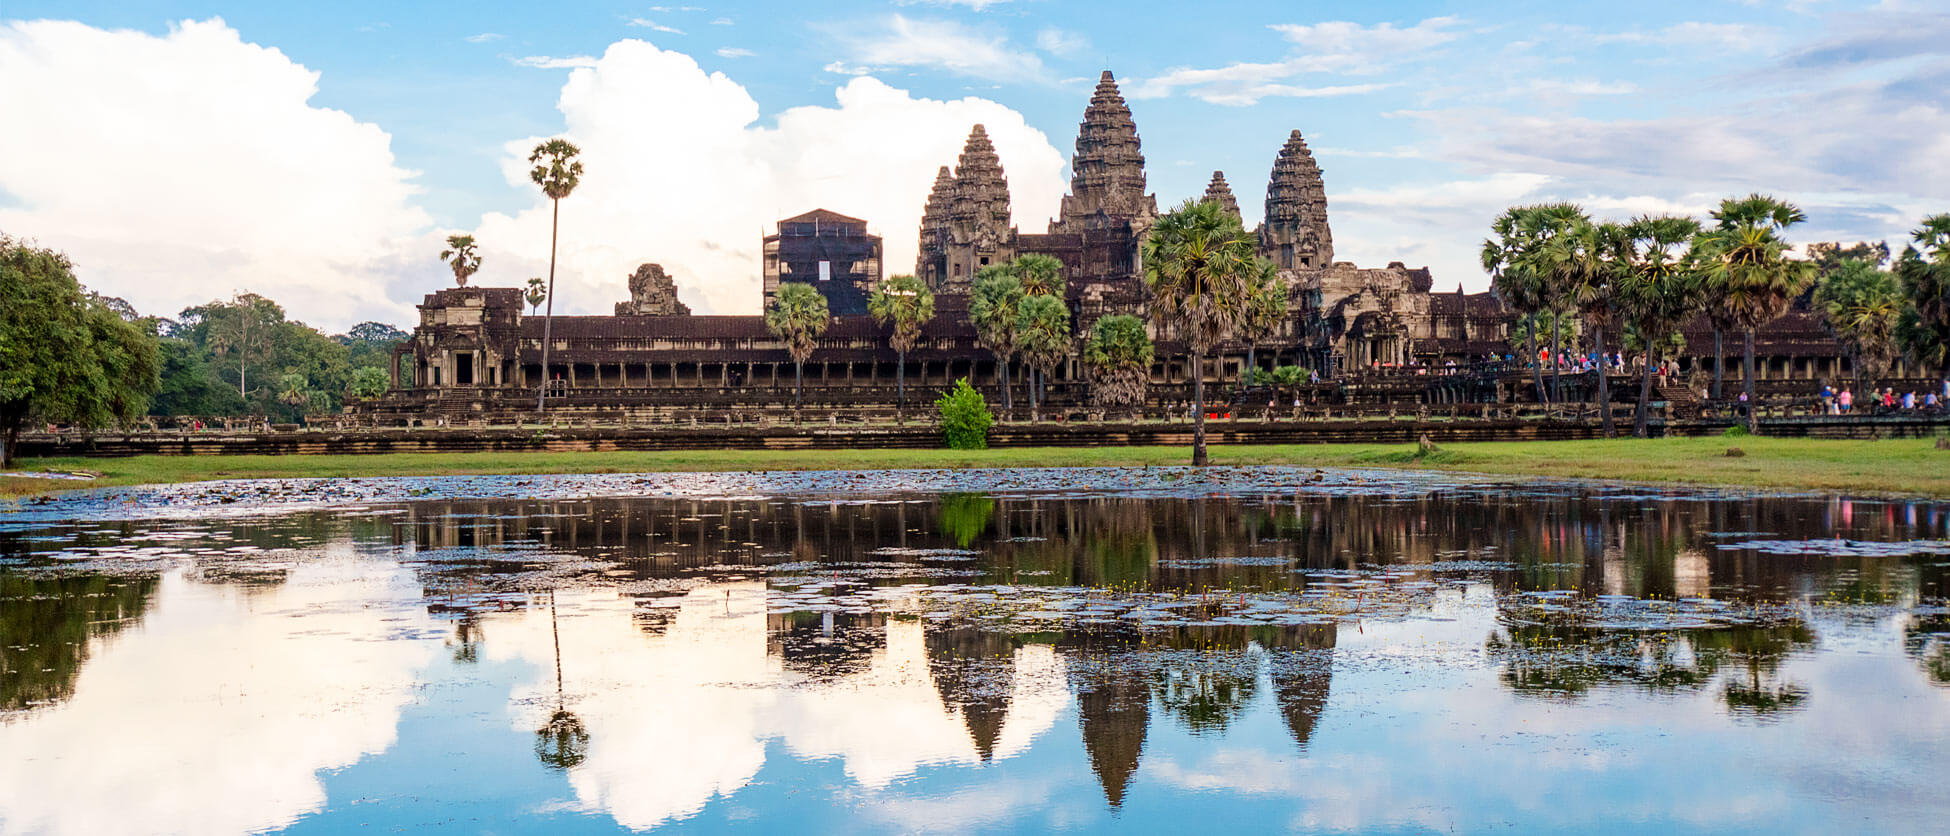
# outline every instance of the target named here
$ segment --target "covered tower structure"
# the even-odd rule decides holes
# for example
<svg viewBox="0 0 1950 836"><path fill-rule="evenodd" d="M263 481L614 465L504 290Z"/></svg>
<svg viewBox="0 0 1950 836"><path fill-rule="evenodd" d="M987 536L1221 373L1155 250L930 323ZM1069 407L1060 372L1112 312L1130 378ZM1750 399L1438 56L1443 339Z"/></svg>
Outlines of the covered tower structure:
<svg viewBox="0 0 1950 836"><path fill-rule="evenodd" d="M1282 270L1322 270L1333 263L1333 244L1327 217L1327 208L1322 174L1300 131L1292 131L1274 163L1265 200L1265 219L1259 229L1261 251Z"/></svg>

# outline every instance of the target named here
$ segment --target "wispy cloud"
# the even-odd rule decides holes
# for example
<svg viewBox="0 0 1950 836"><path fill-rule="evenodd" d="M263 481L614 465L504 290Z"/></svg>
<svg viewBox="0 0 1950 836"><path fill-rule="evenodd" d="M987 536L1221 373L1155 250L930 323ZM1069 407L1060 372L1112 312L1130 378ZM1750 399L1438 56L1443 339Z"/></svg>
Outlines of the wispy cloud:
<svg viewBox="0 0 1950 836"><path fill-rule="evenodd" d="M649 10L659 13L668 13L677 12L684 13L705 11L705 7L693 6L652 6Z"/></svg>
<svg viewBox="0 0 1950 836"><path fill-rule="evenodd" d="M722 26L729 26L734 25L734 21L730 18L726 17L721 17L711 20L709 25Z"/></svg>
<svg viewBox="0 0 1950 836"><path fill-rule="evenodd" d="M1302 74L1371 75L1426 56L1428 51L1461 37L1463 21L1454 17L1435 17L1404 28L1390 23L1367 25L1341 21L1312 24L1276 24L1269 27L1291 43L1288 56L1278 61L1235 63L1215 68L1178 67L1131 85L1130 94L1135 98L1159 98L1183 92L1216 105L1247 106L1267 97L1312 97L1362 94L1389 87L1390 83L1339 85L1304 85L1296 81Z"/></svg>
<svg viewBox="0 0 1950 836"><path fill-rule="evenodd" d="M503 34L491 33L482 33L465 37L464 40L469 43L479 44L499 40L505 37Z"/></svg>
<svg viewBox="0 0 1950 836"><path fill-rule="evenodd" d="M1048 77L1044 64L1035 54L1015 47L1003 34L975 29L954 21L914 19L895 13L878 30L863 34L848 32L839 35L851 51L855 62L864 67L924 67L997 82L1045 82Z"/></svg>
<svg viewBox="0 0 1950 836"><path fill-rule="evenodd" d="M562 57L542 56L512 57L508 60L518 66L542 69L564 69L594 67L598 60L592 56L578 55Z"/></svg>
<svg viewBox="0 0 1950 836"><path fill-rule="evenodd" d="M628 26L645 28L655 31L673 34L685 34L682 30L662 24L646 18L639 17L628 20Z"/></svg>
<svg viewBox="0 0 1950 836"><path fill-rule="evenodd" d="M728 58L734 58L751 57L756 54L752 51L748 49L734 47L725 47L715 50L715 54L721 57Z"/></svg>
<svg viewBox="0 0 1950 836"><path fill-rule="evenodd" d="M895 0L896 5L904 6L921 5L944 6L956 6L965 7L978 12L1010 2L1010 0Z"/></svg>
<svg viewBox="0 0 1950 836"><path fill-rule="evenodd" d="M1081 35L1054 27L1046 27L1039 31L1036 37L1037 47L1047 53L1063 56L1075 54L1089 47L1089 41Z"/></svg>

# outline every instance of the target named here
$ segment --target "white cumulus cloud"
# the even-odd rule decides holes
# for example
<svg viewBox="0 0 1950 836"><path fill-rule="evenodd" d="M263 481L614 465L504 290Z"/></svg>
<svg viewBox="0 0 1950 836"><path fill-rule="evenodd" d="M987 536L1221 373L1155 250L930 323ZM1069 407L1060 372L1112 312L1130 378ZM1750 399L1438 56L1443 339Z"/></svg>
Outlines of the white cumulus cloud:
<svg viewBox="0 0 1950 836"><path fill-rule="evenodd" d="M102 292L127 298L145 313L169 313L244 289L269 294L305 320L331 328L370 318L411 321L410 305L387 298L378 260L428 232L429 217L414 204L413 173L396 165L387 132L344 113L309 104L320 76L276 50L249 43L220 19L181 22L162 36L55 21L13 22L0 27L0 109L10 124L0 138L0 229L70 253L85 284Z"/></svg>
<svg viewBox="0 0 1950 836"><path fill-rule="evenodd" d="M691 57L634 40L615 42L593 66L572 71L559 99L567 137L580 146L586 171L579 189L562 203L557 312L602 313L627 296L626 278L640 262L659 262L674 276L683 298L701 313L757 313L760 305L760 239L780 219L818 207L866 219L885 238L887 274L912 271L920 212L939 166L953 164L973 123L985 124L1010 179L1016 221L1039 232L1065 190L1063 156L1043 134L1008 107L975 97L946 101L918 98L870 77L855 78L836 90L835 105L791 108L767 123L745 88L722 73L705 73ZM551 208L537 191L534 205L515 214L489 214L476 232L490 261L520 265L534 276L546 270ZM528 184L527 153L542 136L509 142L504 170L511 183Z"/></svg>

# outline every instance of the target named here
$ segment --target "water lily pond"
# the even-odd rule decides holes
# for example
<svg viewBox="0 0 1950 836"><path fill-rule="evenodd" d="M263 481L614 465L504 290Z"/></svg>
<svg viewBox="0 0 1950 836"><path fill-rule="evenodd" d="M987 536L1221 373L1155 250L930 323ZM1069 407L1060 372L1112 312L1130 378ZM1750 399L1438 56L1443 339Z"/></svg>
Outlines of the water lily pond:
<svg viewBox="0 0 1950 836"><path fill-rule="evenodd" d="M756 831L761 832L1942 832L1950 814L1950 505L1924 501L1266 467L505 477L235 482L88 492L0 504L0 833L83 833Z"/></svg>

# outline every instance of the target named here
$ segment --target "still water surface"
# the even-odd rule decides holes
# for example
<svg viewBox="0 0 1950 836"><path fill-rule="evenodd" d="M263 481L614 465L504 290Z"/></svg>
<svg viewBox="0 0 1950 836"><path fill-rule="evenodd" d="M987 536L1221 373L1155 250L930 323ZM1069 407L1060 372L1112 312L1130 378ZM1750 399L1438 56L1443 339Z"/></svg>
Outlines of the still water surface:
<svg viewBox="0 0 1950 836"><path fill-rule="evenodd" d="M0 508L0 832L561 832L739 829L765 832L1068 831L1648 832L1939 832L1950 819L1950 506L1930 503L1260 468L1195 475L1173 469L256 482L105 492Z"/></svg>

